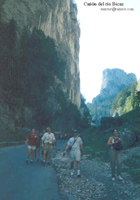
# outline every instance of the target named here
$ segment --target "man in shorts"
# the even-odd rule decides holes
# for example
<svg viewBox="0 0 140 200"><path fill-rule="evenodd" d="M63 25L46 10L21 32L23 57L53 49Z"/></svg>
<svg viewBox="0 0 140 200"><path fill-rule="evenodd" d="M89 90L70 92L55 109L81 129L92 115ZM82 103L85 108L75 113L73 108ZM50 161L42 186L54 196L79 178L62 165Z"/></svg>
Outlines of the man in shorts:
<svg viewBox="0 0 140 200"><path fill-rule="evenodd" d="M48 165L50 165L51 154L54 147L55 150L55 137L53 133L51 133L51 131L50 127L47 127L47 132L43 135L42 140L42 147L44 148L43 163L44 166L47 158L45 157L47 157L46 154L48 154Z"/></svg>
<svg viewBox="0 0 140 200"><path fill-rule="evenodd" d="M74 161L78 162L77 163L77 176L80 177L80 164L81 156L83 156L83 143L81 138L77 136L79 135L78 134L77 130L74 130L73 133L73 137L71 137L68 141L66 148L64 152L64 156L66 152L66 151L71 148L70 152L71 166L71 175L75 174L74 173L74 169L73 171L74 165Z"/></svg>
<svg viewBox="0 0 140 200"><path fill-rule="evenodd" d="M35 135L35 129L32 129L31 135L30 133L28 137L28 138L25 143L25 145L26 147L28 142L28 153L27 157L26 164L28 164L28 161L31 153L32 153L31 164L33 163L34 154L36 149L36 141L37 135Z"/></svg>

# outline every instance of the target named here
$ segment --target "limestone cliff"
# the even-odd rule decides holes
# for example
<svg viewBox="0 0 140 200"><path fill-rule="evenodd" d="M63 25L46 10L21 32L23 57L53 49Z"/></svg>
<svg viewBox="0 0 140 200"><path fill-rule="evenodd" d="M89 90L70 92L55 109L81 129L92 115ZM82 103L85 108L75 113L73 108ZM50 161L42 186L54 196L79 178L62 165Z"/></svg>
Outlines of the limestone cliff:
<svg viewBox="0 0 140 200"><path fill-rule="evenodd" d="M128 74L122 70L117 68L115 69L105 69L103 72L102 84L101 88L100 95L106 97L104 98L112 97L116 96L121 90L122 88L126 87L130 88L130 87L133 81L134 82L136 83L137 80L135 74L132 73Z"/></svg>
<svg viewBox="0 0 140 200"><path fill-rule="evenodd" d="M112 116L111 109L114 98L120 93L122 89L126 87L129 89L132 83L136 83L137 81L135 74L131 73L132 74L127 74L127 73L120 69L105 69L103 72L102 84L100 93L97 97L93 98L92 103L87 105L91 113L92 113L92 117L95 121L96 119L97 124L99 124L102 117L107 117Z"/></svg>
<svg viewBox="0 0 140 200"><path fill-rule="evenodd" d="M6 0L1 3L2 11L2 18L3 22L9 22L12 18L16 21L18 33L17 33L19 37L25 27L31 31L35 28L40 29L45 33L45 35L50 37L54 39L57 46L59 50L63 53L65 58L67 62L66 73L66 84L62 86L64 91L67 93L70 100L80 108L80 89L79 66L79 44L80 30L79 25L77 21L77 8L75 4L73 4L71 0L35 0L37 1L31 0Z"/></svg>

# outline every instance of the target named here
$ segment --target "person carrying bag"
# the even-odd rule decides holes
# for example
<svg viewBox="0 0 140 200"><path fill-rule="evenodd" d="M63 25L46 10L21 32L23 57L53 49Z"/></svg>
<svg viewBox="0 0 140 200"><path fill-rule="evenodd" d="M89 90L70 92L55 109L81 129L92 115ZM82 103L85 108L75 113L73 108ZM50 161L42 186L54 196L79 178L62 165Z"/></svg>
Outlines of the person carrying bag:
<svg viewBox="0 0 140 200"><path fill-rule="evenodd" d="M83 155L83 143L81 138L77 136L78 134L77 130L74 130L73 133L73 137L70 138L67 144L65 151L63 153L64 156L66 152L69 148L70 149L69 153L70 151L71 168L71 175L75 174L74 173L74 161L78 162L77 163L77 176L80 177L80 162L81 158Z"/></svg>
<svg viewBox="0 0 140 200"><path fill-rule="evenodd" d="M71 151L74 144L77 140L78 139L74 139L74 141L72 145L70 146L69 146L68 150Z"/></svg>
<svg viewBox="0 0 140 200"><path fill-rule="evenodd" d="M116 128L114 131L113 129L113 132L114 136L110 137L107 144L109 146L111 146L110 150L111 160L111 164L112 176L112 180L115 181L115 174L116 160L117 162L117 176L118 180L123 180L123 179L121 175L122 165L122 159L121 155L122 147L122 142L120 138L118 138L118 132Z"/></svg>

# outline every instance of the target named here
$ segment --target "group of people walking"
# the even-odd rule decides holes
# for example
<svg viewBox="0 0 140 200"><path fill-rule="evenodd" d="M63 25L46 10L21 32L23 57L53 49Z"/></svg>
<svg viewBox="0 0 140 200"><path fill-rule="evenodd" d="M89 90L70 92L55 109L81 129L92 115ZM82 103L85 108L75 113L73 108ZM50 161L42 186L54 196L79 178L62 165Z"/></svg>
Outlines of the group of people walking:
<svg viewBox="0 0 140 200"><path fill-rule="evenodd" d="M49 127L45 129L43 129L43 133L36 132L38 133L36 135L35 133L35 129L32 129L31 135L30 133L25 143L25 145L26 147L28 142L28 153L26 163L28 164L30 156L31 154L31 163L33 163L33 159L37 157L38 157L37 160L38 162L40 158L40 149L42 153L41 161L44 166L46 162L50 165L51 156L52 150L56 148L55 143L56 140L54 135L55 134L51 133L51 129ZM64 152L63 153L64 156L66 152L68 149L70 153L71 165L71 175L75 174L74 173L74 161L78 162L77 163L77 176L80 177L80 162L81 158L83 155L83 144L82 140L78 135L78 134L77 130L73 130L73 137L70 138L68 142ZM47 160L47 156L48 158L48 162Z"/></svg>
<svg viewBox="0 0 140 200"><path fill-rule="evenodd" d="M35 160L37 156L37 159L38 163L40 159L40 150L41 152L41 161L44 166L45 164L48 156L48 165L50 165L51 155L53 148L55 149L55 137L53 133L51 133L51 131L50 127L45 128L47 129L43 129L43 133L39 133L38 131L36 135L35 133L35 129L32 129L31 135L30 133L28 137L28 138L25 143L25 145L26 147L28 142L28 153L26 162L28 165L30 154L31 156L31 162L32 164L35 156Z"/></svg>
<svg viewBox="0 0 140 200"><path fill-rule="evenodd" d="M32 129L32 133L30 134L29 134L28 138L25 143L26 147L28 142L28 153L26 163L28 163L30 155L31 155L31 163L33 163L34 156L37 157L37 161L39 161L40 157L40 149L42 153L41 161L44 166L47 160L47 162L49 166L50 164L52 150L56 148L56 140L54 135L51 131L50 127L45 128L47 129L43 129L43 133L41 133L37 132L37 136L35 133L35 129ZM118 132L115 128L115 130L113 130L113 136L110 137L107 143L107 145L111 147L110 150L110 155L112 174L112 181L115 181L116 178L115 173L116 163L117 165L117 179L119 180L123 180L122 175L121 177L122 160L121 156L122 146L122 142L121 138L118 137ZM65 149L63 153L63 156L65 156L66 152L69 151L70 158L71 164L70 166L71 170L71 175L75 174L74 173L74 163L76 160L77 166L77 176L79 177L81 176L80 167L80 162L83 155L83 143L82 139L78 136L78 134L77 130L73 130L73 137L71 137L68 141ZM48 162L47 159L47 157L48 158Z"/></svg>

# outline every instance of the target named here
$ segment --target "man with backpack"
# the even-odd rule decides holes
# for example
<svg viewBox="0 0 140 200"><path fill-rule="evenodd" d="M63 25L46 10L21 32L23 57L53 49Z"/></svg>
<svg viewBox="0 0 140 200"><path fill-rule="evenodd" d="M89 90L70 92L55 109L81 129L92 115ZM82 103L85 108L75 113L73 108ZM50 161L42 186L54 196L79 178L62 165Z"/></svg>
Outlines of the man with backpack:
<svg viewBox="0 0 140 200"><path fill-rule="evenodd" d="M75 174L74 173L74 169L73 171L74 165L74 161L78 162L77 163L77 176L80 177L80 162L81 158L83 155L83 143L81 138L77 136L79 135L78 134L77 130L73 130L73 137L71 137L68 141L66 148L64 152L64 156L66 152L69 148L70 157L71 161L71 175Z"/></svg>

